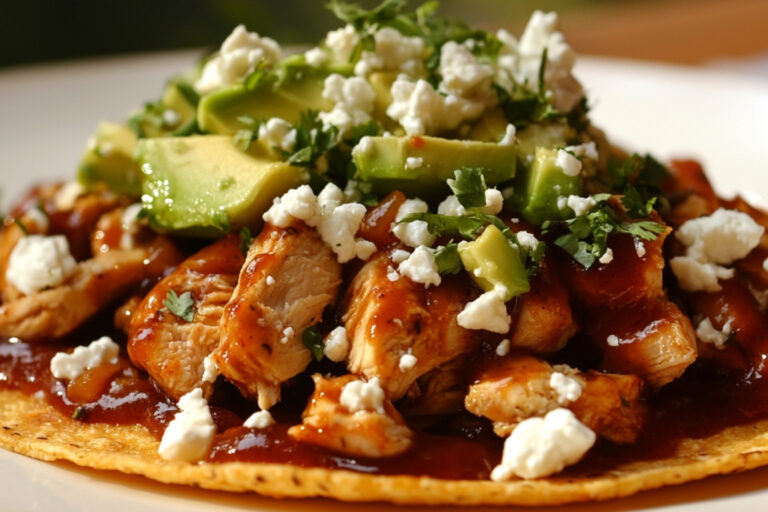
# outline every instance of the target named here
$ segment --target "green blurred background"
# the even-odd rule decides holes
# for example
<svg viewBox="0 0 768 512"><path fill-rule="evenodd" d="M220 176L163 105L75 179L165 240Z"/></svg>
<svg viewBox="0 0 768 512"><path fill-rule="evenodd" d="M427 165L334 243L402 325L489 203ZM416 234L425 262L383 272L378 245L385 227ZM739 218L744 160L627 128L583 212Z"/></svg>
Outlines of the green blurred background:
<svg viewBox="0 0 768 512"><path fill-rule="evenodd" d="M236 24L243 23L250 29L272 37L284 44L308 44L316 41L337 23L322 0L42 0L15 1L5 0L0 13L0 66L112 54L184 48L217 46ZM507 27L517 33L535 8L559 11L568 40L580 52L624 57L695 63L713 58L761 53L768 50L768 0L441 0L442 12L485 28ZM370 6L378 2L362 0L362 4Z"/></svg>

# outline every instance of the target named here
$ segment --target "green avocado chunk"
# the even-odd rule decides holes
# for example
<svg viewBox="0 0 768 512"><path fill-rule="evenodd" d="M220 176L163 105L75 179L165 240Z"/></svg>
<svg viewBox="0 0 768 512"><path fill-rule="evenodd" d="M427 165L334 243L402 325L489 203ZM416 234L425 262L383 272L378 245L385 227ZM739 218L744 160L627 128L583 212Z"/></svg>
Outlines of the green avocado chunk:
<svg viewBox="0 0 768 512"><path fill-rule="evenodd" d="M277 117L293 123L299 119L301 113L306 110L330 110L333 106L332 102L322 97L324 82L324 73L316 71L304 73L281 83L267 82L252 90L241 83L203 96L198 106L197 115L198 125L203 132L216 134L233 135L245 127L239 118L249 116L255 119L266 119Z"/></svg>
<svg viewBox="0 0 768 512"><path fill-rule="evenodd" d="M131 129L124 125L110 122L101 122L97 128L82 156L78 171L78 180L87 188L103 183L116 193L137 197L141 196L141 172L138 164L134 161L133 156L137 141L137 136Z"/></svg>
<svg viewBox="0 0 768 512"><path fill-rule="evenodd" d="M273 198L306 181L306 171L282 161L272 150L255 141L247 153L236 147L231 137L212 135L142 139L138 142L137 155L143 176L143 206L149 213L150 222L157 229L192 236L217 236L230 230L261 225L261 215L271 206Z"/></svg>
<svg viewBox="0 0 768 512"><path fill-rule="evenodd" d="M408 195L426 198L436 198L447 191L446 179L453 178L455 169L466 167L482 168L486 183L492 185L507 181L514 177L517 163L517 149L513 146L466 140L451 140L426 136L390 137L365 137L353 152L353 160L357 169L356 179L371 183L378 192L385 193L398 189Z"/></svg>
<svg viewBox="0 0 768 512"><path fill-rule="evenodd" d="M134 128L142 137L153 137L185 135L196 130L196 111L199 97L190 84L182 79L176 79L167 83L160 100L154 103L150 103L145 106L144 111L133 118Z"/></svg>
<svg viewBox="0 0 768 512"><path fill-rule="evenodd" d="M580 176L567 176L557 164L558 149L550 149L539 147L535 149L534 159L527 172L521 175L520 186L516 188L516 197L519 203L518 207L523 218L532 224L539 225L546 220L554 220L563 219L568 211L558 209L558 198L581 194L582 180Z"/></svg>
<svg viewBox="0 0 768 512"><path fill-rule="evenodd" d="M519 254L517 247L512 245L497 227L489 224L478 238L471 242L461 242L458 247L460 259L474 281L485 291L490 291L496 289L502 290L504 302L515 296L528 292L530 288L527 272Z"/></svg>

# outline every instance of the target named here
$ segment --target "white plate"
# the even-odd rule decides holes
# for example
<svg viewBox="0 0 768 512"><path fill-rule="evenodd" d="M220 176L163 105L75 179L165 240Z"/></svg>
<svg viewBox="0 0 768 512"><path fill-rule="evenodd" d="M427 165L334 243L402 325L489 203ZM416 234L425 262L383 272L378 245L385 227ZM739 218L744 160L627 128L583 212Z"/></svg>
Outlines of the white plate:
<svg viewBox="0 0 768 512"><path fill-rule="evenodd" d="M768 115L768 84L729 73L606 60L583 59L577 72L591 94L594 121L605 129L614 140L639 151L651 151L659 157L688 156L702 160L722 192L731 193L738 190L768 197L768 139L765 126ZM52 178L71 178L86 139L101 119L123 120L129 110L158 95L166 78L194 62L195 51L42 66L0 72L0 181L6 206L34 181ZM387 510L393 507L344 505L324 500L272 501L253 495L233 495L160 485L138 477L86 470L64 463L43 463L0 450L0 508L5 511L41 511L76 512L96 509L117 512L269 510ZM711 478L707 480L646 493L627 499L567 508L571 510L685 510L707 512L729 508L740 511L763 510L768 499L768 468L737 475Z"/></svg>

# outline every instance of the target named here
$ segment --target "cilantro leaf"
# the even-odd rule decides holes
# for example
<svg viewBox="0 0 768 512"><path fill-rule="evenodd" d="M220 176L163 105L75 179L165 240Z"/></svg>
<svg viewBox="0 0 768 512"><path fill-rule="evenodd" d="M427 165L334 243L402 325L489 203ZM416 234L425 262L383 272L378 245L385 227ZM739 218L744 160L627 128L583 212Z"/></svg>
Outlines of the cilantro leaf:
<svg viewBox="0 0 768 512"><path fill-rule="evenodd" d="M459 201L465 208L478 207L483 207L486 203L485 193L486 187L482 170L478 168L463 167L454 171L455 178L447 180L448 185L457 197Z"/></svg>
<svg viewBox="0 0 768 512"><path fill-rule="evenodd" d="M458 245L454 243L450 243L437 249L434 254L439 274L443 275L448 274L456 274L462 270L463 266L457 249Z"/></svg>
<svg viewBox="0 0 768 512"><path fill-rule="evenodd" d="M166 309L176 316L188 322L193 322L195 315L195 303L190 291L178 296L174 290L168 290L164 304Z"/></svg>
<svg viewBox="0 0 768 512"><path fill-rule="evenodd" d="M412 222L418 220L426 222L430 233L440 236L453 237L458 237L464 239L474 239L485 225L485 221L472 214L457 216L452 216L429 213L414 213L403 218L400 223Z"/></svg>
<svg viewBox="0 0 768 512"><path fill-rule="evenodd" d="M319 333L317 326L312 326L305 330L302 335L302 342L305 347L310 350L314 358L318 361L322 360L324 353L324 343L322 337Z"/></svg>
<svg viewBox="0 0 768 512"><path fill-rule="evenodd" d="M309 110L301 113L299 121L295 124L296 134L296 143L292 152L283 154L291 165L312 167L320 157L338 144L338 129L334 126L325 127L320 119L317 111Z"/></svg>
<svg viewBox="0 0 768 512"><path fill-rule="evenodd" d="M79 420L83 419L86 413L86 409L82 406L78 406L74 411L71 417L74 420Z"/></svg>
<svg viewBox="0 0 768 512"><path fill-rule="evenodd" d="M243 256L247 256L252 240L253 240L251 232L248 227L244 227L240 233L240 242L239 247L241 252Z"/></svg>

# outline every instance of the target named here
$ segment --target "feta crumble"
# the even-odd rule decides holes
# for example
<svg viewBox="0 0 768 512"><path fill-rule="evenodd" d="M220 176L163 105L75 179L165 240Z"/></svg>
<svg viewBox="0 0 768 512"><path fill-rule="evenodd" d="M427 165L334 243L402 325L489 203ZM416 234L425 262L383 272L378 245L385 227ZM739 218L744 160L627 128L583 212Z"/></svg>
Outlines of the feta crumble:
<svg viewBox="0 0 768 512"><path fill-rule="evenodd" d="M509 480L513 475L526 479L538 478L557 473L567 466L578 462L595 443L596 437L594 432L578 420L569 409L559 408L550 412L543 418L529 418L518 424L505 442L501 464L494 468L490 478L495 481Z"/></svg>
<svg viewBox="0 0 768 512"><path fill-rule="evenodd" d="M328 48L333 51L340 61L348 61L359 41L359 36L353 25L345 25L347 26L328 32L325 39L325 43Z"/></svg>
<svg viewBox="0 0 768 512"><path fill-rule="evenodd" d="M613 261L614 257L613 252L611 248L607 248L603 255L598 259L599 263L603 265L607 265L611 263Z"/></svg>
<svg viewBox="0 0 768 512"><path fill-rule="evenodd" d="M582 167L582 162L572 154L563 149L558 149L555 165L560 168L565 175L574 177L580 174Z"/></svg>
<svg viewBox="0 0 768 512"><path fill-rule="evenodd" d="M35 235L22 237L15 245L10 255L6 272L6 280L24 295L31 295L44 289L58 286L62 284L74 273L77 263L71 254L67 238L62 235L51 236Z"/></svg>
<svg viewBox="0 0 768 512"><path fill-rule="evenodd" d="M609 346L614 347L618 347L620 343L620 342L619 338L615 335L612 334L608 336L607 337L606 341Z"/></svg>
<svg viewBox="0 0 768 512"><path fill-rule="evenodd" d="M50 220L47 214L42 211L38 208L34 207L28 210L24 213L23 222L28 228L32 226L28 224L33 224L35 228L41 232L47 232L50 226Z"/></svg>
<svg viewBox="0 0 768 512"><path fill-rule="evenodd" d="M441 215L454 216L461 216L465 214L466 210L455 195L450 195L439 204L437 209L437 213Z"/></svg>
<svg viewBox="0 0 768 512"><path fill-rule="evenodd" d="M324 81L323 98L333 101L335 105L330 112L320 112L319 117L325 127L333 126L337 127L341 135L345 134L354 126L366 123L371 120L371 114L374 108L375 92L368 82L364 78L358 77L345 78L339 74L335 73L330 75Z"/></svg>
<svg viewBox="0 0 768 512"><path fill-rule="evenodd" d="M398 367L400 371L405 372L415 367L418 361L418 360L412 353L412 349L409 349L408 352L402 355L399 360Z"/></svg>
<svg viewBox="0 0 768 512"><path fill-rule="evenodd" d="M466 304L464 308L457 316L458 324L465 329L478 330L485 330L502 334L508 333L510 326L511 318L507 313L506 303L504 301L503 294L496 290L492 290L482 294L476 299Z"/></svg>
<svg viewBox="0 0 768 512"><path fill-rule="evenodd" d="M441 46L440 61L438 71L442 78L439 86L439 90L449 95L453 95L477 103L484 109L497 103L497 95L493 89L494 70L491 65L479 63L471 51L464 46L454 41L448 41Z"/></svg>
<svg viewBox="0 0 768 512"><path fill-rule="evenodd" d="M397 249L391 252L390 258L393 262L398 264L408 259L411 253L407 251L401 249Z"/></svg>
<svg viewBox="0 0 768 512"><path fill-rule="evenodd" d="M259 129L258 138L264 141L271 147L277 147L286 152L290 152L295 148L297 132L291 124L283 119L275 117L262 124Z"/></svg>
<svg viewBox="0 0 768 512"><path fill-rule="evenodd" d="M181 118L180 114L176 110L172 109L164 109L162 116L163 124L168 127L175 127L180 122Z"/></svg>
<svg viewBox="0 0 768 512"><path fill-rule="evenodd" d="M718 349L723 349L730 338L732 331L733 318L729 318L727 322L723 326L722 330L716 329L709 318L706 318L700 322L696 329L696 336L703 342L712 344Z"/></svg>
<svg viewBox="0 0 768 512"><path fill-rule="evenodd" d="M561 372L553 372L550 378L549 385L556 392L558 402L562 407L579 399L582 393L583 387L580 381Z"/></svg>
<svg viewBox="0 0 768 512"><path fill-rule="evenodd" d="M738 211L720 208L710 215L686 221L676 232L675 236L686 248L686 255L671 258L670 265L682 288L687 291L706 291L713 292L721 289L717 279L730 279L734 274L734 270L724 266L747 256L759 243L765 229L756 223L749 215Z"/></svg>
<svg viewBox="0 0 768 512"><path fill-rule="evenodd" d="M414 282L424 284L427 289L431 285L439 286L441 279L433 252L425 246L418 246L408 258L400 263L398 269L400 275L407 277Z"/></svg>
<svg viewBox="0 0 768 512"><path fill-rule="evenodd" d="M340 404L352 413L363 412L376 412L384 415L384 401L385 397L384 392L380 385L378 377L374 377L367 382L360 380L355 380L346 384L342 390L340 397Z"/></svg>
<svg viewBox="0 0 768 512"><path fill-rule="evenodd" d="M211 355L209 355L204 358L203 363L204 373L203 371L202 382L205 383L214 383L217 379L220 373L220 369Z"/></svg>
<svg viewBox="0 0 768 512"><path fill-rule="evenodd" d="M485 194L485 206L480 208L480 212L490 215L496 215L502 211L504 199L502 194L499 190L491 188L493 189L486 189Z"/></svg>
<svg viewBox="0 0 768 512"><path fill-rule="evenodd" d="M278 43L269 37L260 37L256 32L249 32L242 24L237 26L222 44L218 55L207 62L202 70L200 78L195 82L194 87L197 92L202 95L240 82L245 79L247 75L254 71L259 62L264 61L275 63L280 60L282 51Z"/></svg>
<svg viewBox="0 0 768 512"><path fill-rule="evenodd" d="M646 249L644 244L642 240L635 238L634 240L634 244L636 252L638 258L643 258L646 254Z"/></svg>
<svg viewBox="0 0 768 512"><path fill-rule="evenodd" d="M515 235L520 246L531 251L535 251L538 246L539 242L537 238L532 234L524 230L522 230L515 233Z"/></svg>
<svg viewBox="0 0 768 512"><path fill-rule="evenodd" d="M498 357L503 357L508 355L511 349L511 341L508 339L503 339L497 346L495 351Z"/></svg>
<svg viewBox="0 0 768 512"><path fill-rule="evenodd" d="M389 266L387 268L387 272L386 276L389 281L391 282L395 282L399 280L400 279L400 275L395 267Z"/></svg>
<svg viewBox="0 0 768 512"><path fill-rule="evenodd" d="M374 34L375 51L363 51L358 62L354 66L354 74L364 76L376 71L400 71L410 75L420 74L423 68L424 50L424 40L420 37L403 36L397 29L389 27L383 27Z"/></svg>
<svg viewBox="0 0 768 512"><path fill-rule="evenodd" d="M405 169L411 170L418 169L422 167L424 162L422 157L406 157Z"/></svg>
<svg viewBox="0 0 768 512"><path fill-rule="evenodd" d="M280 342L281 344L285 344L289 342L294 336L294 329L291 327L286 327L282 332L282 337L280 338Z"/></svg>
<svg viewBox="0 0 768 512"><path fill-rule="evenodd" d="M427 203L419 199L407 199L400 207L396 215L396 222L392 230L395 236L406 245L412 247L426 246L431 247L435 240L435 235L429 233L428 224L424 221L418 220L406 223L397 223L411 214L418 213L425 213L429 210Z"/></svg>
<svg viewBox="0 0 768 512"><path fill-rule="evenodd" d="M265 280L267 286L271 286L272 285L276 282L272 275L268 275Z"/></svg>
<svg viewBox="0 0 768 512"><path fill-rule="evenodd" d="M77 346L71 354L64 352L59 352L54 355L50 362L50 370L54 377L58 379L67 379L71 380L76 378L86 371L92 369L105 363L112 364L116 364L118 360L119 345L110 338L105 336L92 342L86 346Z"/></svg>
<svg viewBox="0 0 768 512"><path fill-rule="evenodd" d="M328 60L328 56L326 52L320 48L316 47L309 50L304 54L306 63L310 66L317 68L321 66Z"/></svg>
<svg viewBox="0 0 768 512"><path fill-rule="evenodd" d="M261 410L252 414L247 418L243 424L243 427L253 429L262 429L266 428L275 424L274 419L271 414L268 410Z"/></svg>
<svg viewBox="0 0 768 512"><path fill-rule="evenodd" d="M324 342L324 355L333 362L342 362L347 356L349 349L349 343L346 330L344 326L338 326L329 333Z"/></svg>
<svg viewBox="0 0 768 512"><path fill-rule="evenodd" d="M566 207L571 209L577 217L584 215L597 205L596 201L592 196L582 197L575 195L568 195L570 196L558 198L558 209L562 210Z"/></svg>
<svg viewBox="0 0 768 512"><path fill-rule="evenodd" d="M206 400L199 387L181 397L178 403L179 411L168 425L162 437L158 452L162 459L169 461L194 462L203 458L209 451L216 429Z"/></svg>
<svg viewBox="0 0 768 512"><path fill-rule="evenodd" d="M64 184L56 193L53 200L55 206L58 211L64 211L73 209L76 201L80 197L85 194L86 191L82 184L76 181L71 181Z"/></svg>

